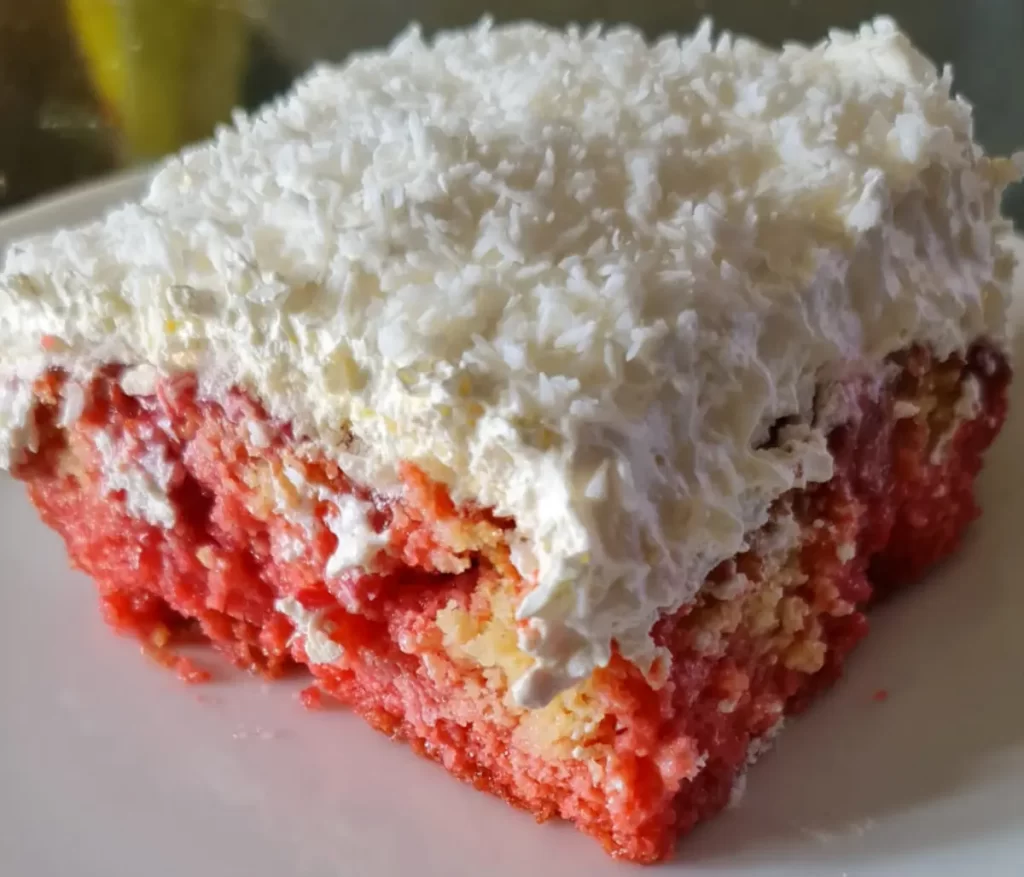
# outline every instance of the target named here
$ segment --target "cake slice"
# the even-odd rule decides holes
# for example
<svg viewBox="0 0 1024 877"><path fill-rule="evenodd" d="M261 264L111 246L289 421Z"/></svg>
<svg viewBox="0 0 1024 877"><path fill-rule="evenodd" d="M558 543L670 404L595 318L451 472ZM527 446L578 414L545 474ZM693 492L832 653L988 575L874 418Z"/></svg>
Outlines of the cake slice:
<svg viewBox="0 0 1024 877"><path fill-rule="evenodd" d="M637 32L482 26L426 42L413 31L389 49L311 72L287 98L165 164L142 200L87 226L10 246L0 280L0 463L24 482L43 519L64 537L72 563L96 579L106 620L191 679L202 673L175 655L176 643L199 634L236 665L270 677L303 664L313 677L309 698L334 697L458 777L535 815L569 819L619 857L647 863L669 856L679 835L724 806L789 715L835 680L850 649L865 633L872 594L912 581L953 550L976 512L971 484L1006 412L1009 256L998 200L1017 170L1011 161L987 158L973 141L970 109L887 19L814 46L771 50L709 31L648 44Z"/></svg>

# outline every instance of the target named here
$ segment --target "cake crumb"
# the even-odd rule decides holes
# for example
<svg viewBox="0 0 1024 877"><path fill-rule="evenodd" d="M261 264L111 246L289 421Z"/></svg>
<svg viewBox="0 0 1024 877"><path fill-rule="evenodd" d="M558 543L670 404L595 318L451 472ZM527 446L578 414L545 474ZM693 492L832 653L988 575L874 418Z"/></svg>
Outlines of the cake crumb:
<svg viewBox="0 0 1024 877"><path fill-rule="evenodd" d="M307 710L316 711L326 709L326 704L322 693L318 687L311 685L301 691L299 695L300 702Z"/></svg>

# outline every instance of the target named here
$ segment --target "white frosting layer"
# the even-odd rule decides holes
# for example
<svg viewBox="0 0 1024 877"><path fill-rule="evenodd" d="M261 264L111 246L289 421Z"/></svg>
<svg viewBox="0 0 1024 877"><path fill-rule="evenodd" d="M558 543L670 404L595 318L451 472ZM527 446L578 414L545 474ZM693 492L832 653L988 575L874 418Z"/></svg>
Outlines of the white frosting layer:
<svg viewBox="0 0 1024 877"><path fill-rule="evenodd" d="M209 394L240 384L368 484L394 484L397 462L413 460L462 500L473 500L517 521L516 563L536 584L521 604L522 645L537 661L515 689L520 702L534 706L609 660L613 644L644 668L655 655L649 632L658 615L690 601L709 568L744 547L745 534L763 524L771 500L794 486L830 477L832 463L812 411L815 384L840 367L869 364L916 340L946 356L982 336L1003 339L1010 260L1001 256L998 196L1014 167L985 158L973 143L970 109L889 21L779 53L709 32L649 45L633 30L581 34L518 26L444 35L431 48L413 31L391 49L311 73L289 98L164 166L143 203L118 210L99 223L11 248L0 281L0 368L25 378L51 363L83 372L107 360L199 371ZM24 415L17 390L0 398L0 464L25 439ZM760 447L782 416L800 421L776 447Z"/></svg>

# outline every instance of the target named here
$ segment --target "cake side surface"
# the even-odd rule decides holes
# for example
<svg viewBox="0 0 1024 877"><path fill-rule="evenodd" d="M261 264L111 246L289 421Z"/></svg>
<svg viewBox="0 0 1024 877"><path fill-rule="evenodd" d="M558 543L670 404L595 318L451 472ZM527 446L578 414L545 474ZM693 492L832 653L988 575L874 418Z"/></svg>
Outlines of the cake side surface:
<svg viewBox="0 0 1024 877"><path fill-rule="evenodd" d="M221 400L236 387L354 478L386 494L403 492L402 466L415 465L460 503L472 502L516 523L511 559L525 584L517 605L519 647L533 662L516 693L520 704L538 707L620 654L650 672L659 661L651 630L661 616L689 603L712 568L740 551L783 493L831 478L835 466L824 437L830 424L815 388L853 373L878 371L887 355L916 342L944 359L985 338L1002 348L1011 261L1000 243L999 193L1016 172L1011 162L986 158L973 143L970 110L889 21L881 20L857 33L778 53L704 29L691 38L647 44L634 30L565 33L527 24L444 35L428 46L413 32L390 49L312 73L291 96L164 166L144 199L90 226L11 246L0 281L0 461L6 465L34 447L29 383L50 367L68 372L71 414L82 385L109 362L127 366L125 389L143 396L165 377L196 372L202 396ZM785 421L785 441L765 441L775 424Z"/></svg>
<svg viewBox="0 0 1024 877"><path fill-rule="evenodd" d="M836 469L829 481L788 492L773 503L766 524L750 535L744 550L713 569L693 602L661 617L652 634L666 659L646 675L618 652L586 681L556 696L544 708L524 709L510 694L532 661L517 644L515 608L526 585L511 564L514 524L477 507L455 505L444 486L406 465L401 495L377 494L326 458L314 459L252 400L237 391L221 403L202 398L193 375L162 380L150 395L125 394L124 368L108 367L84 388L79 417L62 426L66 376L54 370L35 383L37 450L14 467L44 519L65 538L72 561L98 582L105 618L119 630L139 636L146 652L193 682L206 673L177 656L177 645L201 635L238 666L272 677L299 663L309 668L317 686L311 694L341 700L377 728L442 764L449 772L542 818L563 817L596 837L616 856L649 863L669 855L678 836L728 803L751 761L766 749L784 720L837 678L848 652L867 631L866 607L874 588L905 584L955 549L964 528L977 513L971 490L984 451L1004 420L1009 370L1003 356L979 344L965 356L941 361L917 347L890 358L884 383L863 374L843 382L844 414L827 436Z"/></svg>

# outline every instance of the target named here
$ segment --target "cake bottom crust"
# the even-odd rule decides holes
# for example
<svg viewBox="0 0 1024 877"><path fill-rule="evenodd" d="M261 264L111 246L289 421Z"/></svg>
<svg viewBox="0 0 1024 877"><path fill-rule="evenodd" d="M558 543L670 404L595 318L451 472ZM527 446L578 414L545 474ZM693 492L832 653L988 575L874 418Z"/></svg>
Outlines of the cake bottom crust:
<svg viewBox="0 0 1024 877"><path fill-rule="evenodd" d="M147 653L192 682L209 674L175 653L177 643L202 638L239 666L271 678L299 664L312 673L307 706L338 700L455 775L543 819L562 817L598 839L613 856L650 863L671 854L676 838L726 805L750 763L767 747L786 715L798 712L838 677L847 654L867 631L866 609L874 596L916 579L956 548L964 528L978 514L972 493L982 454L1004 422L1009 369L1002 356L984 345L940 364L919 348L898 355L884 384L860 381L843 388L855 402L850 420L829 434L836 472L831 481L783 496L746 551L715 569L693 603L660 620L653 633L668 658L650 679L617 655L587 683L537 712L516 708L507 691L527 660L516 648L515 605L524 587L509 560L508 537L514 524L479 509L457 508L442 488L408 465L400 498L379 496L327 462L301 454L286 425L274 424L242 393L218 403L200 399L188 376L166 380L148 397L124 394L116 366L103 370L84 388L80 414L71 426L61 426L67 379L56 372L37 382L39 448L16 469L45 522L64 537L72 563L95 579L108 623L140 638ZM351 535L339 528L340 509L353 501L365 512L359 531L378 551L365 567L326 574Z"/></svg>

